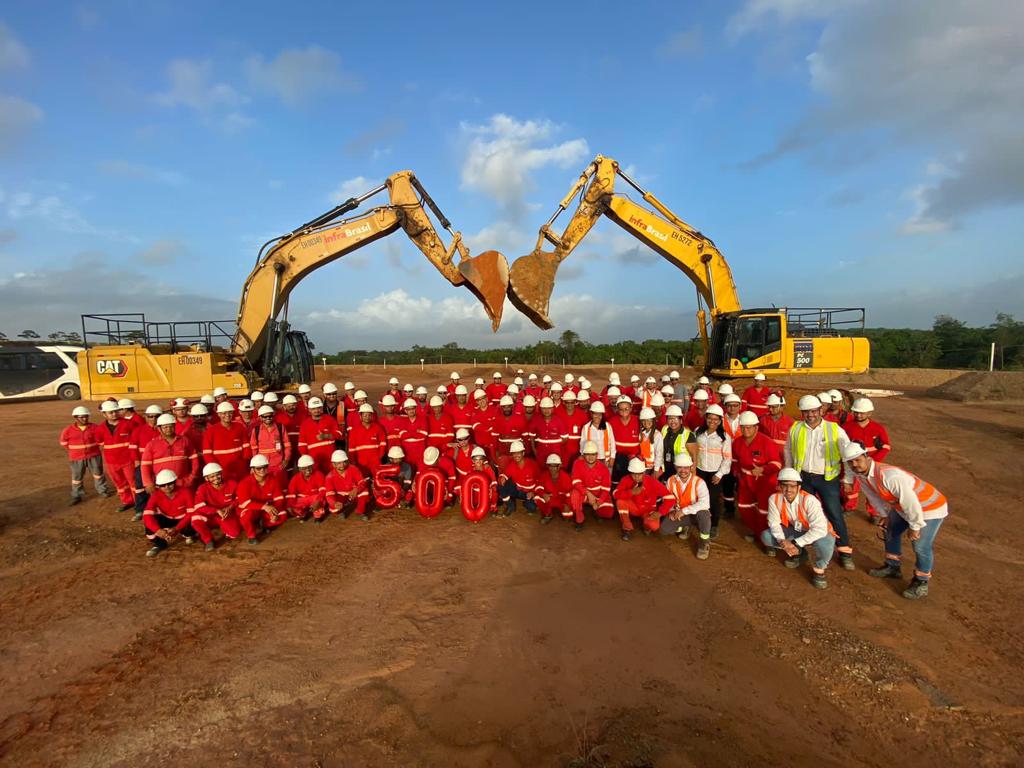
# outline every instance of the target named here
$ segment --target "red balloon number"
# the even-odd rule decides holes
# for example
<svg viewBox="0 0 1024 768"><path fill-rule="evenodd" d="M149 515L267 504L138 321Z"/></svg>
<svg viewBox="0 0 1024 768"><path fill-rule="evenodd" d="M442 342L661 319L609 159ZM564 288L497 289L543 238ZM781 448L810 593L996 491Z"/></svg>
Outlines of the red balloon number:
<svg viewBox="0 0 1024 768"><path fill-rule="evenodd" d="M483 473L471 472L463 480L461 486L461 509L465 518L472 522L478 522L486 515L489 505L488 493L489 487L489 479Z"/></svg>
<svg viewBox="0 0 1024 768"><path fill-rule="evenodd" d="M421 471L416 475L414 487L416 508L420 515L426 518L436 517L441 511L444 505L444 476L441 471L435 468L429 468Z"/></svg>
<svg viewBox="0 0 1024 768"><path fill-rule="evenodd" d="M399 475L401 468L397 465L383 465L378 468L374 474L373 493L376 504L381 509L392 509L398 504L401 494L401 486L392 479Z"/></svg>

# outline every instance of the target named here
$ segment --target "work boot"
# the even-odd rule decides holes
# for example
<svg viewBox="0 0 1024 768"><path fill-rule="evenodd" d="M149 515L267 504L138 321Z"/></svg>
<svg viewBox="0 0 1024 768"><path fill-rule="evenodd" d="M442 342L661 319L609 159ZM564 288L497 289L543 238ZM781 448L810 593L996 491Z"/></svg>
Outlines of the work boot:
<svg viewBox="0 0 1024 768"><path fill-rule="evenodd" d="M146 557L155 557L161 553L162 548L154 546L146 552Z"/></svg>
<svg viewBox="0 0 1024 768"><path fill-rule="evenodd" d="M185 536L183 540L185 544L191 545L191 544L195 543L195 538L192 536Z"/></svg>
<svg viewBox="0 0 1024 768"><path fill-rule="evenodd" d="M776 547L766 546L764 549L764 555L771 557L775 557L778 551Z"/></svg>
<svg viewBox="0 0 1024 768"><path fill-rule="evenodd" d="M800 564L800 559L799 555L787 557L784 562L784 566L788 568L793 569L798 568Z"/></svg>
<svg viewBox="0 0 1024 768"><path fill-rule="evenodd" d="M211 541L206 543L204 548L206 552L213 551L214 551L216 547L214 542L212 541Z"/></svg>
<svg viewBox="0 0 1024 768"><path fill-rule="evenodd" d="M526 500L524 504L528 514L531 515L535 514L537 511L537 507L536 503L531 500Z"/></svg>
<svg viewBox="0 0 1024 768"><path fill-rule="evenodd" d="M319 525L323 523L323 518L314 518L314 521L313 521L315 525Z"/></svg>
<svg viewBox="0 0 1024 768"><path fill-rule="evenodd" d="M123 512L134 507L134 502L127 502L129 503L124 503L119 506L116 511L119 512Z"/></svg>
<svg viewBox="0 0 1024 768"><path fill-rule="evenodd" d="M574 528L576 532L582 531L584 527L583 523L575 523Z"/></svg>
<svg viewBox="0 0 1024 768"><path fill-rule="evenodd" d="M710 543L705 540L699 543L696 553L696 558L700 560L707 560L710 553Z"/></svg>
<svg viewBox="0 0 1024 768"><path fill-rule="evenodd" d="M901 578L901 569L899 565L896 565L887 561L885 564L880 567L868 570L869 575L878 578L890 578L897 579Z"/></svg>
<svg viewBox="0 0 1024 768"><path fill-rule="evenodd" d="M260 543L258 539L259 538L248 538L247 541L249 545L257 545Z"/></svg>
<svg viewBox="0 0 1024 768"><path fill-rule="evenodd" d="M718 525L712 525L710 529L710 539L713 540L717 539L718 535Z"/></svg>
<svg viewBox="0 0 1024 768"><path fill-rule="evenodd" d="M548 516L543 516L540 521L540 523L545 525L549 523L550 523L553 518L554 517Z"/></svg>
<svg viewBox="0 0 1024 768"><path fill-rule="evenodd" d="M752 543L756 540L753 534L748 533L743 535L744 540L748 543Z"/></svg>
<svg viewBox="0 0 1024 768"><path fill-rule="evenodd" d="M139 511L136 511L133 517L133 521L138 522L136 521L141 521L143 516L143 513Z"/></svg>
<svg viewBox="0 0 1024 768"><path fill-rule="evenodd" d="M621 539L624 541L630 541L631 537L629 532L627 531L623 531L621 535Z"/></svg>
<svg viewBox="0 0 1024 768"><path fill-rule="evenodd" d="M814 573L812 577L812 586L817 589L826 589L828 586L827 577L823 574Z"/></svg>
<svg viewBox="0 0 1024 768"><path fill-rule="evenodd" d="M929 585L928 580L922 580L914 577L906 589L902 592L902 596L907 599L922 599L928 595Z"/></svg>
<svg viewBox="0 0 1024 768"><path fill-rule="evenodd" d="M504 516L506 517L511 516L515 509L515 501L511 499L505 504Z"/></svg>
<svg viewBox="0 0 1024 768"><path fill-rule="evenodd" d="M688 540L690 534L691 526L686 525L676 534L679 539L684 541Z"/></svg>
<svg viewBox="0 0 1024 768"><path fill-rule="evenodd" d="M370 519L368 515L369 514L364 513L358 516L361 521L368 522Z"/></svg>
<svg viewBox="0 0 1024 768"><path fill-rule="evenodd" d="M841 567L845 570L852 571L856 570L856 566L854 562L852 554L844 553L840 553L839 558Z"/></svg>
<svg viewBox="0 0 1024 768"><path fill-rule="evenodd" d="M74 496L69 499L68 506L74 506L80 503L83 499L79 496Z"/></svg>

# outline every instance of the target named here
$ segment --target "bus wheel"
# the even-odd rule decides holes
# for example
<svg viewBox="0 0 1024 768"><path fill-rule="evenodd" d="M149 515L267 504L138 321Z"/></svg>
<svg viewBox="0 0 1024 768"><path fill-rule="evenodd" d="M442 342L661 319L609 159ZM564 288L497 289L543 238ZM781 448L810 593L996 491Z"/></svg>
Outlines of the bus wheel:
<svg viewBox="0 0 1024 768"><path fill-rule="evenodd" d="M78 385L70 383L61 385L58 389L57 396L62 400L76 400L80 399L80 389Z"/></svg>

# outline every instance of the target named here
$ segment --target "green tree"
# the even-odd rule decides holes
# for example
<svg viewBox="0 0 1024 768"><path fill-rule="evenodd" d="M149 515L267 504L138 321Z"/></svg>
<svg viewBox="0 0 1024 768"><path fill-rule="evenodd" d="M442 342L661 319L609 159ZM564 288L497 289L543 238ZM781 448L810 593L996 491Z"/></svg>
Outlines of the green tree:
<svg viewBox="0 0 1024 768"><path fill-rule="evenodd" d="M559 343L564 353L566 359L569 364L574 363L574 354L577 346L580 342L580 338L578 334L570 329L563 332L559 338Z"/></svg>
<svg viewBox="0 0 1024 768"><path fill-rule="evenodd" d="M23 330L17 337L30 340L40 339L40 335L33 330Z"/></svg>

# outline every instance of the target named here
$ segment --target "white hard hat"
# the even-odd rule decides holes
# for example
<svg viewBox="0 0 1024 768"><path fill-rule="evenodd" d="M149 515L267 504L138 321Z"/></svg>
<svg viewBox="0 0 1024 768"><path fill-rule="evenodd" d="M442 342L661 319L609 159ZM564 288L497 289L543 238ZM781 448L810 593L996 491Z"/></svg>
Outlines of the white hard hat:
<svg viewBox="0 0 1024 768"><path fill-rule="evenodd" d="M274 416L275 412L274 407L267 405L261 405L257 413L261 417L268 415Z"/></svg>
<svg viewBox="0 0 1024 768"><path fill-rule="evenodd" d="M405 455L403 449L398 446L393 446L387 450L387 457L392 460L398 460L403 459Z"/></svg>
<svg viewBox="0 0 1024 768"><path fill-rule="evenodd" d="M206 394L208 395L202 395L199 402L207 406L215 404L215 399L212 395Z"/></svg>
<svg viewBox="0 0 1024 768"><path fill-rule="evenodd" d="M749 411L744 411L739 415L738 422L740 426L759 426L759 419L757 415Z"/></svg>
<svg viewBox="0 0 1024 768"><path fill-rule="evenodd" d="M532 395L528 394L524 396L522 403L526 407L534 407L537 403L536 398Z"/></svg>
<svg viewBox="0 0 1024 768"><path fill-rule="evenodd" d="M412 398L406 398L403 403L403 409L416 408L419 406L416 400Z"/></svg>
<svg viewBox="0 0 1024 768"><path fill-rule="evenodd" d="M444 405L444 401L441 397L437 395L433 395L429 400L429 407L441 407Z"/></svg>
<svg viewBox="0 0 1024 768"><path fill-rule="evenodd" d="M605 407L603 403L599 401L594 401L590 406L589 411L592 413L599 413L604 414L606 411Z"/></svg>
<svg viewBox="0 0 1024 768"><path fill-rule="evenodd" d="M817 397L822 404L832 402L832 397L830 393L826 391L818 393Z"/></svg>
<svg viewBox="0 0 1024 768"><path fill-rule="evenodd" d="M822 404L819 398L812 395L803 395L798 402L798 408L802 411L807 411L821 408Z"/></svg>
<svg viewBox="0 0 1024 768"><path fill-rule="evenodd" d="M459 380L460 376L458 372L452 372L449 377L453 380Z"/></svg>
<svg viewBox="0 0 1024 768"><path fill-rule="evenodd" d="M513 406L515 402L511 396L506 395L501 397L499 401L499 405L503 407L506 406Z"/></svg>
<svg viewBox="0 0 1024 768"><path fill-rule="evenodd" d="M548 455L545 462L548 465L560 465L562 462L560 457L557 453L553 453Z"/></svg>
<svg viewBox="0 0 1024 768"><path fill-rule="evenodd" d="M324 407L324 403L320 398L313 396L308 400L307 405L310 410L316 409L318 408L322 409Z"/></svg>
<svg viewBox="0 0 1024 768"><path fill-rule="evenodd" d="M670 379L679 379L680 377L680 373L676 370L674 370L669 373Z"/></svg>
<svg viewBox="0 0 1024 768"><path fill-rule="evenodd" d="M166 413L159 416L156 423L158 427L167 426L172 426L176 425L176 421L175 417L171 414L166 414Z"/></svg>
<svg viewBox="0 0 1024 768"><path fill-rule="evenodd" d="M311 388L309 384L300 384L297 390L299 394L309 394L312 392ZM215 393L216 395L216 390Z"/></svg>
<svg viewBox="0 0 1024 768"><path fill-rule="evenodd" d="M666 384L665 386L661 387L659 391L663 395L674 395L675 392L673 386Z"/></svg>
<svg viewBox="0 0 1024 768"><path fill-rule="evenodd" d="M641 379L639 375L634 374L630 376L630 382L633 383L639 383Z"/></svg>
<svg viewBox="0 0 1024 768"><path fill-rule="evenodd" d="M429 393L426 387L421 385L421 386L416 387L415 391L416 395L425 395Z"/></svg>
<svg viewBox="0 0 1024 768"><path fill-rule="evenodd" d="M492 378L502 378L502 376L501 372L497 371L496 371L492 374Z"/></svg>
<svg viewBox="0 0 1024 768"><path fill-rule="evenodd" d="M279 401L278 395L274 392L269 392L265 394L263 399L264 403L275 403Z"/></svg>
<svg viewBox="0 0 1024 768"><path fill-rule="evenodd" d="M674 466L682 466L689 467L693 466L693 460L689 453L685 451L674 456L673 462Z"/></svg>
<svg viewBox="0 0 1024 768"><path fill-rule="evenodd" d="M162 414L163 412L160 406L155 404L152 404L145 409L145 415L150 416L154 415L158 416Z"/></svg>
<svg viewBox="0 0 1024 768"><path fill-rule="evenodd" d="M264 393L258 390L254 390L250 395L250 399L254 402L261 402L264 397Z"/></svg>
<svg viewBox="0 0 1024 768"><path fill-rule="evenodd" d="M730 393L723 398L723 403L727 404L738 403L742 403L740 396L734 393Z"/></svg>
<svg viewBox="0 0 1024 768"><path fill-rule="evenodd" d="M610 401L611 400L617 398L621 395L621 390L616 386L610 386L607 390L606 394Z"/></svg>
<svg viewBox="0 0 1024 768"><path fill-rule="evenodd" d="M118 407L116 401L106 400L101 403L99 410L103 413L113 413L117 411Z"/></svg>
<svg viewBox="0 0 1024 768"><path fill-rule="evenodd" d="M643 473L646 471L646 466L643 460L635 457L629 460L627 469L630 474Z"/></svg>
<svg viewBox="0 0 1024 768"><path fill-rule="evenodd" d="M473 395L473 400L485 399L487 398L487 394L485 390L479 388L474 390Z"/></svg>
<svg viewBox="0 0 1024 768"><path fill-rule="evenodd" d="M367 395L365 391L361 390L356 390L353 395L353 400L367 399Z"/></svg>
<svg viewBox="0 0 1024 768"><path fill-rule="evenodd" d="M707 391L703 389L699 389L693 393L692 399L696 401L705 401L709 400L709 395Z"/></svg>
<svg viewBox="0 0 1024 768"><path fill-rule="evenodd" d="M844 461L849 461L853 459L866 454L867 452L863 445L858 442L851 442L842 450L842 457Z"/></svg>
<svg viewBox="0 0 1024 768"><path fill-rule="evenodd" d="M653 420L656 418L656 414L652 408L641 408L639 415L639 420Z"/></svg>
<svg viewBox="0 0 1024 768"><path fill-rule="evenodd" d="M522 441L518 440L514 440L509 447L509 453L525 452L525 447Z"/></svg>
<svg viewBox="0 0 1024 768"><path fill-rule="evenodd" d="M705 385L709 385L710 381L708 377L703 375L698 378L698 384Z"/></svg>
<svg viewBox="0 0 1024 768"><path fill-rule="evenodd" d="M546 384L551 383L552 379L550 375L545 374L541 380L543 384Z"/></svg>
<svg viewBox="0 0 1024 768"><path fill-rule="evenodd" d="M799 472L793 468L783 468L778 474L777 478L779 482L795 482L800 483L802 482L802 478Z"/></svg>
<svg viewBox="0 0 1024 768"><path fill-rule="evenodd" d="M381 405L387 407L394 406L397 404L395 398L389 394L385 394L381 400Z"/></svg>
<svg viewBox="0 0 1024 768"><path fill-rule="evenodd" d="M398 378L396 377L392 377L388 380L389 385L398 385L400 382Z"/></svg>
<svg viewBox="0 0 1024 768"><path fill-rule="evenodd" d="M190 416L205 416L209 413L208 409L206 405L201 403L198 403L190 407Z"/></svg>
<svg viewBox="0 0 1024 768"><path fill-rule="evenodd" d="M438 448L434 446L429 446L424 450L423 459L424 463L429 466L436 464L440 457L440 452Z"/></svg>
<svg viewBox="0 0 1024 768"><path fill-rule="evenodd" d="M582 389L575 398L582 403L590 400L590 392L586 389Z"/></svg>
<svg viewBox="0 0 1024 768"><path fill-rule="evenodd" d="M517 369L516 373L519 375L523 375L524 371L523 369Z"/></svg>
<svg viewBox="0 0 1024 768"><path fill-rule="evenodd" d="M665 396L660 393L655 393L651 397L650 401L650 405L653 407L662 407L666 405Z"/></svg>
<svg viewBox="0 0 1024 768"><path fill-rule="evenodd" d="M457 440L468 439L470 436L470 430L463 427L456 430L455 435Z"/></svg>
<svg viewBox="0 0 1024 768"><path fill-rule="evenodd" d="M567 383L571 384L574 380L574 375L571 373L566 373L564 377L565 384L566 383Z"/></svg>
<svg viewBox="0 0 1024 768"><path fill-rule="evenodd" d="M477 377L474 382L475 387L481 387L486 385L485 380L481 377Z"/></svg>
<svg viewBox="0 0 1024 768"><path fill-rule="evenodd" d="M762 373L761 374L760 372L755 374L753 378L755 382L756 381L764 381L766 380L766 376Z"/></svg>
<svg viewBox="0 0 1024 768"><path fill-rule="evenodd" d="M768 396L766 401L766 405L771 407L778 406L782 406L782 401L778 395L773 393Z"/></svg>
<svg viewBox="0 0 1024 768"><path fill-rule="evenodd" d="M868 398L859 398L854 401L851 407L851 411L858 413L868 413L873 411L874 407L872 401Z"/></svg>
<svg viewBox="0 0 1024 768"><path fill-rule="evenodd" d="M624 395L620 395L616 400L616 406L623 404L629 404L631 407L633 402L630 397Z"/></svg>
<svg viewBox="0 0 1024 768"><path fill-rule="evenodd" d="M719 395L723 395L732 394L734 391L732 385L727 382L724 382L718 387L717 391Z"/></svg>
<svg viewBox="0 0 1024 768"><path fill-rule="evenodd" d="M644 381L645 384L657 384L657 379L653 376L648 376Z"/></svg>
<svg viewBox="0 0 1024 768"><path fill-rule="evenodd" d="M251 458L249 464L250 468L269 467L269 459L264 454L257 454Z"/></svg>
<svg viewBox="0 0 1024 768"><path fill-rule="evenodd" d="M204 466L202 472L203 477L207 478L214 474L222 473L222 468L220 464L216 463L209 463Z"/></svg>
<svg viewBox="0 0 1024 768"><path fill-rule="evenodd" d="M298 404L298 398L294 395L290 394L286 394L282 400L282 405Z"/></svg>
<svg viewBox="0 0 1024 768"><path fill-rule="evenodd" d="M331 463L338 463L348 461L347 453L343 450L338 449L332 452L331 459Z"/></svg>
<svg viewBox="0 0 1024 768"><path fill-rule="evenodd" d="M335 384L331 382L326 382L322 387L322 391L324 394L337 393L338 389Z"/></svg>
<svg viewBox="0 0 1024 768"><path fill-rule="evenodd" d="M217 405L216 412L219 413L233 413L234 409L233 405L227 401L223 401Z"/></svg>
<svg viewBox="0 0 1024 768"><path fill-rule="evenodd" d="M564 389L561 383L556 381L551 384L550 389L551 392L560 392Z"/></svg>
<svg viewBox="0 0 1024 768"><path fill-rule="evenodd" d="M835 389L830 389L828 393L831 397L833 403L841 403L843 399L843 395L839 390Z"/></svg>
<svg viewBox="0 0 1024 768"><path fill-rule="evenodd" d="M671 381L671 377L667 374L663 374L660 378L661 383L666 384L670 382Z"/></svg>
<svg viewBox="0 0 1024 768"><path fill-rule="evenodd" d="M117 404L118 408L124 410L131 409L135 409L135 403L133 399L127 398L119 399Z"/></svg>
<svg viewBox="0 0 1024 768"><path fill-rule="evenodd" d="M252 400L247 399L243 399L239 405L239 411L244 412L250 412L255 410L255 405Z"/></svg>
<svg viewBox="0 0 1024 768"><path fill-rule="evenodd" d="M513 381L513 384L521 388L524 384L523 380L520 376L516 376Z"/></svg>
<svg viewBox="0 0 1024 768"><path fill-rule="evenodd" d="M581 453L585 455L588 454L598 454L598 449L597 444L593 441L586 441L583 446Z"/></svg>
<svg viewBox="0 0 1024 768"><path fill-rule="evenodd" d="M454 392L456 396L463 395L468 395L468 390L466 386L461 384L457 385Z"/></svg>
<svg viewBox="0 0 1024 768"><path fill-rule="evenodd" d="M683 415L681 407L673 404L667 407L665 413L666 417L673 417L682 418Z"/></svg>
<svg viewBox="0 0 1024 768"><path fill-rule="evenodd" d="M486 458L486 453L485 449L479 446L477 446L472 449L471 454L471 458L482 457Z"/></svg>
<svg viewBox="0 0 1024 768"><path fill-rule="evenodd" d="M75 417L89 416L90 412L88 408L84 406L75 406L72 411L72 416ZM173 415L172 418L172 424L173 422Z"/></svg>
<svg viewBox="0 0 1024 768"><path fill-rule="evenodd" d="M171 484L176 482L178 478L176 473L173 470L165 469L158 472L155 479L155 484L159 486Z"/></svg>
<svg viewBox="0 0 1024 768"><path fill-rule="evenodd" d="M610 385L616 385L616 386L620 385L620 378L618 372L610 372L608 381Z"/></svg>
<svg viewBox="0 0 1024 768"><path fill-rule="evenodd" d="M527 378L529 379L527 380L537 380L538 376L534 373L530 373Z"/></svg>
<svg viewBox="0 0 1024 768"><path fill-rule="evenodd" d="M592 383L586 379L580 379L580 385L583 390L588 390L592 387Z"/></svg>
<svg viewBox="0 0 1024 768"><path fill-rule="evenodd" d="M544 397L540 400L539 407L542 408L554 408L554 404L553 400L549 397Z"/></svg>
<svg viewBox="0 0 1024 768"><path fill-rule="evenodd" d="M443 385L439 385L436 390L437 393L446 396L448 391L447 388Z"/></svg>
<svg viewBox="0 0 1024 768"><path fill-rule="evenodd" d="M374 413L373 407L368 403L362 403L358 408L358 413L362 414L363 413Z"/></svg>
<svg viewBox="0 0 1024 768"><path fill-rule="evenodd" d="M577 400L577 396L572 390L568 390L563 394L562 399L563 402L574 402Z"/></svg>
<svg viewBox="0 0 1024 768"><path fill-rule="evenodd" d="M172 410L177 409L183 409L188 407L188 403L187 398L179 397L175 398L171 406Z"/></svg>
<svg viewBox="0 0 1024 768"><path fill-rule="evenodd" d="M724 412L722 408L717 404L713 404L708 407L706 411L706 415L716 415L720 417L724 417Z"/></svg>
<svg viewBox="0 0 1024 768"><path fill-rule="evenodd" d="M346 392L355 390L355 385L350 381L345 381L343 387ZM337 391L336 388L335 386L335 391Z"/></svg>
<svg viewBox="0 0 1024 768"><path fill-rule="evenodd" d="M314 458L306 453L298 458L297 463L297 467L300 469L314 466L315 464Z"/></svg>

